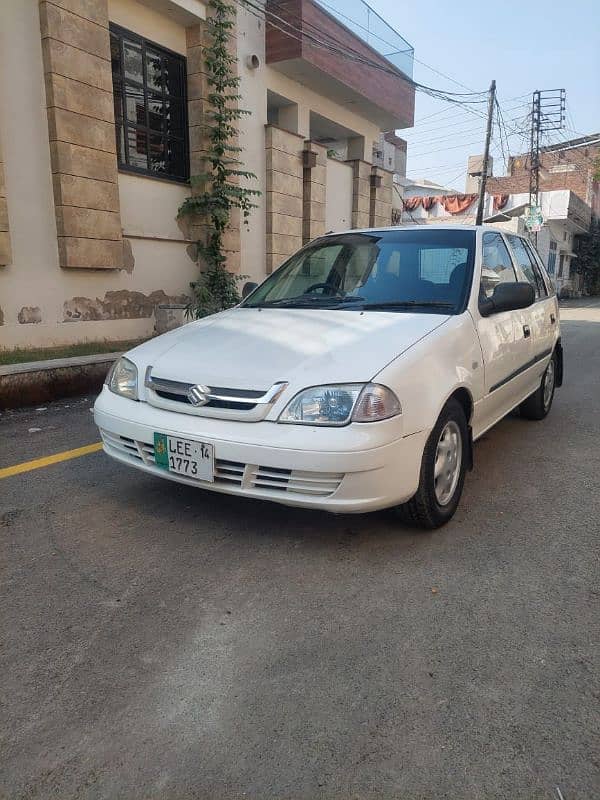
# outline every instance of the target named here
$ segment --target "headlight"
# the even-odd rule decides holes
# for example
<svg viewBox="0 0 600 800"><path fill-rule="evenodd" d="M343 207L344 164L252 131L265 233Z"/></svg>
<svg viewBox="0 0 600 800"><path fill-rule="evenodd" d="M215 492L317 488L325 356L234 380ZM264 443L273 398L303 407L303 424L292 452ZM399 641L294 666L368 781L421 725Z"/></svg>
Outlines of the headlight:
<svg viewBox="0 0 600 800"><path fill-rule="evenodd" d="M401 413L400 403L394 393L386 387L375 384L341 384L326 386L314 387L304 390L295 396L281 414L278 421L282 423L333 426L341 426L351 422L370 422L386 419Z"/></svg>
<svg viewBox="0 0 600 800"><path fill-rule="evenodd" d="M369 422L383 420L398 415L402 413L400 402L393 391L387 387L377 384L367 384L361 393L355 406L352 417L352 421L357 422Z"/></svg>
<svg viewBox="0 0 600 800"><path fill-rule="evenodd" d="M121 357L115 363L112 367L107 376L106 383L110 390L117 394L134 400L138 399L137 387L138 377L137 366L127 358Z"/></svg>

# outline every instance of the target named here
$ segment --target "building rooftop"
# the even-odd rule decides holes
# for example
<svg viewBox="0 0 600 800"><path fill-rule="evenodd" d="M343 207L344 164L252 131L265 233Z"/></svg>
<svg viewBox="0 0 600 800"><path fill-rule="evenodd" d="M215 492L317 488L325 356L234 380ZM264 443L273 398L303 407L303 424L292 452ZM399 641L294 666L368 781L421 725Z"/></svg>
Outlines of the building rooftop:
<svg viewBox="0 0 600 800"><path fill-rule="evenodd" d="M540 148L541 152L546 152L557 151L576 148L588 145L600 145L600 133L591 134L577 138L563 141L555 144L545 146Z"/></svg>

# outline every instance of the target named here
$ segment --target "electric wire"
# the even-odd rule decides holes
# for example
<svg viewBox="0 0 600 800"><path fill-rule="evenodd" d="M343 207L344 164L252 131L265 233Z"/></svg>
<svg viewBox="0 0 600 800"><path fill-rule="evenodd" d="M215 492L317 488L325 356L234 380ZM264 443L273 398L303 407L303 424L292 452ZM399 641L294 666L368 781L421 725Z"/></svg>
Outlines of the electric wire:
<svg viewBox="0 0 600 800"><path fill-rule="evenodd" d="M417 90L438 98L444 99L448 102L467 107L469 103L480 103L485 102L484 92L476 93L465 93L449 92L437 89L415 81L391 65L388 67L367 57L330 36L328 41L321 38L323 34L319 30L318 35L310 33L311 24L302 19L302 28L297 27L284 18L275 13L269 8L263 8L254 4L251 0L236 0L236 2L259 18L293 39L302 42L306 41L316 47L322 48L332 53L396 77L401 77ZM476 98L471 100L465 99L469 97ZM276 2L274 6L279 7Z"/></svg>

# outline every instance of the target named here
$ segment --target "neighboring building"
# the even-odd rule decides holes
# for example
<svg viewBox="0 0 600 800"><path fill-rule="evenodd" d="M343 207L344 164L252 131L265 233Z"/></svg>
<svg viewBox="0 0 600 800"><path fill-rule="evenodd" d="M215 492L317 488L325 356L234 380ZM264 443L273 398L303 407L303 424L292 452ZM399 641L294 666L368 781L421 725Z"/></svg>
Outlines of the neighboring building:
<svg viewBox="0 0 600 800"><path fill-rule="evenodd" d="M393 203L392 220L394 225L401 225L404 211L409 209L411 198L431 196L431 195L440 196L450 194L454 194L456 190L447 188L426 179L412 179L395 175L393 186L394 189L392 203Z"/></svg>
<svg viewBox="0 0 600 800"><path fill-rule="evenodd" d="M475 225L477 194L468 195L444 192L430 192L420 191L411 196L403 198L403 209L401 223L406 225L421 224L454 224ZM491 198L486 198L486 208L491 208Z"/></svg>
<svg viewBox="0 0 600 800"><path fill-rule="evenodd" d="M600 158L600 132L542 148L540 154L540 164L539 185L540 191L570 190L589 206L595 216L600 216L600 184L594 177ZM486 189L493 194L508 194L525 193L529 191L529 182L530 154L509 157L507 176L489 178Z"/></svg>
<svg viewBox="0 0 600 800"><path fill-rule="evenodd" d="M438 196L456 194L456 189L446 187L426 179L418 179L400 178L396 182L400 188L404 198L429 196L433 195Z"/></svg>
<svg viewBox="0 0 600 800"><path fill-rule="evenodd" d="M199 271L193 258L194 227L177 220L178 208L189 193L189 176L201 172L207 90L203 51L207 9L203 0L16 0L4 8L0 37L0 348L39 346L85 341L130 339L152 335L157 304L185 304L190 283ZM326 9L314 0L267 0L265 10L291 22L271 26L256 9L238 7L236 36L232 40L241 80L241 106L253 112L241 122L244 167L257 175L261 194L247 230L239 224L226 234L230 268L259 281L306 241L328 230L389 224L392 212L392 171L372 163L372 151L382 132L413 125L412 48L362 2L352 8L378 21L378 36L363 33L364 24L348 27L343 0L327 0ZM382 66L383 70L346 58L339 50L353 51ZM335 48L322 47L299 31L319 29L319 40L335 41Z"/></svg>
<svg viewBox="0 0 600 800"><path fill-rule="evenodd" d="M589 232L592 218L591 208L575 193L567 189L540 192L540 202L544 223L541 229L535 236L534 241L559 294L579 294L581 290L580 277L573 269L573 262L576 257L576 237ZM529 192L504 196L496 196L490 214L484 221L525 234L525 214L529 204Z"/></svg>
<svg viewBox="0 0 600 800"><path fill-rule="evenodd" d="M380 167L393 172L396 177L405 178L406 174L407 152L407 141L399 137L393 132L386 132L381 134L378 141L373 145L373 163Z"/></svg>
<svg viewBox="0 0 600 800"><path fill-rule="evenodd" d="M467 173L465 189L466 194L478 193L480 189L480 185L483 169L484 155L477 155L468 157ZM488 161L488 175L493 177L493 157L489 156Z"/></svg>
<svg viewBox="0 0 600 800"><path fill-rule="evenodd" d="M545 223L536 235L536 246L556 286L558 292L576 294L580 291L579 278L572 269L572 263L576 255L574 251L574 238L589 231L591 220L591 208L570 190L554 190L540 193L540 203ZM473 225L475 221L478 197L476 193L446 195L437 194L404 198L401 224L454 224ZM529 203L529 194L494 195L486 193L484 209L484 224L492 224L522 234L526 233L525 216Z"/></svg>

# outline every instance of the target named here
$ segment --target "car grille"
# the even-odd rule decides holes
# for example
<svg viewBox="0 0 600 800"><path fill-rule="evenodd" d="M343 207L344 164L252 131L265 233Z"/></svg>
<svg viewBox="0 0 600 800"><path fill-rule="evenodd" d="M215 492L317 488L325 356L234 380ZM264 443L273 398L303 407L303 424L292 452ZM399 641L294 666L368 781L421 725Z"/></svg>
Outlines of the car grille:
<svg viewBox="0 0 600 800"><path fill-rule="evenodd" d="M214 465L214 485L229 486L250 490L255 494L290 493L314 497L328 497L338 489L344 477L344 473L326 473L285 469L226 460L216 458ZM165 470L155 465L154 445L138 441L101 430L102 439L108 451L137 465L142 464L164 477ZM210 488L211 483L190 478L184 478L187 482Z"/></svg>
<svg viewBox="0 0 600 800"><path fill-rule="evenodd" d="M261 390L236 389L221 387L201 387L191 383L162 378L152 375L152 367L148 367L145 380L148 404L161 408L201 416L208 416L249 421L256 421L264 419L273 405L287 385L284 381L276 383L269 389ZM195 406L188 393L194 388L201 389L205 401Z"/></svg>

